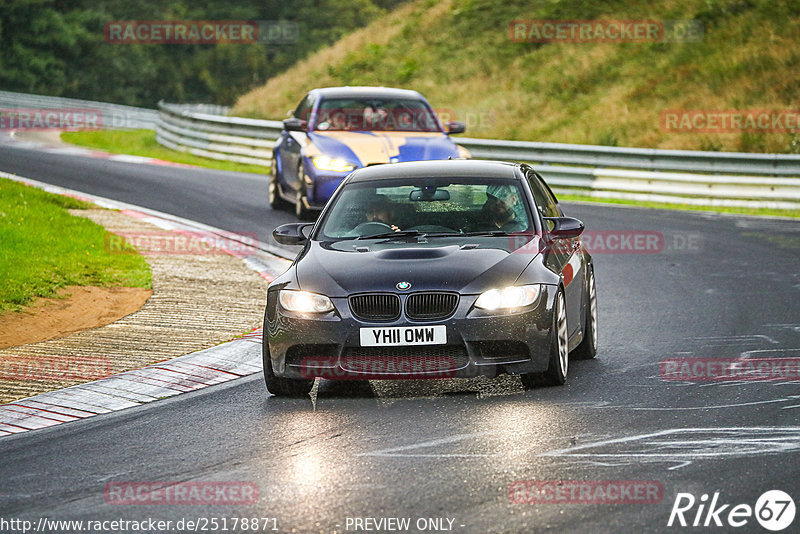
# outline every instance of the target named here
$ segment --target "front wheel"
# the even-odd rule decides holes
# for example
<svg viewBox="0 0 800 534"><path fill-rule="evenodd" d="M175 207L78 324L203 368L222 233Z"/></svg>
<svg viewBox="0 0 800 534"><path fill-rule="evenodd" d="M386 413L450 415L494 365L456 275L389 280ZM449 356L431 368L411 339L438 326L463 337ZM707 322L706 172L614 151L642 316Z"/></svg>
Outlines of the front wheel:
<svg viewBox="0 0 800 534"><path fill-rule="evenodd" d="M576 359L590 359L594 358L597 352L597 303L594 272L590 268L587 292L587 302L583 340L581 342L572 353Z"/></svg>
<svg viewBox="0 0 800 534"><path fill-rule="evenodd" d="M275 376L272 368L266 332L262 344L262 356L265 382L268 392L276 396L293 397L303 397L309 395L315 380L293 379Z"/></svg>
<svg viewBox="0 0 800 534"><path fill-rule="evenodd" d="M555 300L554 321L551 338L551 345L548 369L543 373L528 373L521 376L523 384L526 388L538 386L546 386L563 385L567 377L569 362L567 321L565 301L563 292L559 290Z"/></svg>
<svg viewBox="0 0 800 534"><path fill-rule="evenodd" d="M310 210L306 207L308 203L307 200L306 186L304 164L301 162L298 166L297 174L298 180L298 187L295 198L295 213L298 219L303 220L307 220L311 218Z"/></svg>
<svg viewBox="0 0 800 534"><path fill-rule="evenodd" d="M279 209L285 206L286 203L280 195L277 173L277 161L274 157L271 164L268 188L268 198L270 207L274 209Z"/></svg>

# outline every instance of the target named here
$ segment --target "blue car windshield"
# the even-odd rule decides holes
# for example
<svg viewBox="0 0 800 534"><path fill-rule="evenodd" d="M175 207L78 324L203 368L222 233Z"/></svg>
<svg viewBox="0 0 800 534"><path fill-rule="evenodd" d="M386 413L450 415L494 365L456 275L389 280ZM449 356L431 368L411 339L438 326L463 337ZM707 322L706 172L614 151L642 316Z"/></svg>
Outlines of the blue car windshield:
<svg viewBox="0 0 800 534"><path fill-rule="evenodd" d="M435 116L424 101L408 99L344 98L342 99L327 99L320 102L314 121L314 129L318 131L397 131L420 132L441 132L440 126Z"/></svg>
<svg viewBox="0 0 800 534"><path fill-rule="evenodd" d="M335 198L320 227L317 240L362 239L394 233L401 235L423 233L429 236L466 235L472 234L501 235L534 231L526 198L518 183L514 181L458 178L448 179L401 179L388 181L355 183L346 185Z"/></svg>

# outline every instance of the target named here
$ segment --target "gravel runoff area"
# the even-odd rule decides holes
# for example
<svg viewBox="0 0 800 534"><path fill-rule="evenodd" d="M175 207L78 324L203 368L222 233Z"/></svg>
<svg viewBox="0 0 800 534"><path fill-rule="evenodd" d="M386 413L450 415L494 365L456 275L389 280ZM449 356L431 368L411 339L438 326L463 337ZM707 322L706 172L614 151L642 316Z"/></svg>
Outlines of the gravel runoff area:
<svg viewBox="0 0 800 534"><path fill-rule="evenodd" d="M218 250L213 253L197 249L197 253L144 252L145 257L152 271L153 294L140 310L106 326L71 334L61 338L0 350L0 403L5 403L100 378L204 349L246 334L261 325L268 281L238 257ZM164 235L170 232L130 213L104 209L72 210L73 215L85 216L115 233L122 234Z"/></svg>

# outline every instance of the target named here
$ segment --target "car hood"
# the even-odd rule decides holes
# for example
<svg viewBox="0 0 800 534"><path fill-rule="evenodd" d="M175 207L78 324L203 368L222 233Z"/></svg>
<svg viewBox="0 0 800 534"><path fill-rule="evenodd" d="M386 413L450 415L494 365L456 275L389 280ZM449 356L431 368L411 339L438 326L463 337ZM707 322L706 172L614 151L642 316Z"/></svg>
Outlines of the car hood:
<svg viewBox="0 0 800 534"><path fill-rule="evenodd" d="M297 279L300 289L322 293L332 297L343 297L353 293L377 291L397 291L396 284L403 282L410 283L409 291L434 290L446 290L459 292L463 294L477 294L487 289L513 284L535 256L529 253L510 253L507 249L486 247L466 248L456 244L443 245L393 242L380 244L351 241L328 244L312 241L309 247L295 265ZM333 249L339 246L349 246L349 250ZM354 249L354 245L368 250L360 252Z"/></svg>
<svg viewBox="0 0 800 534"><path fill-rule="evenodd" d="M313 132L308 134L311 145L305 150L308 156L324 154L329 156L342 158L362 166L377 164L438 159L457 158L459 154L458 148L448 136L439 132L349 132L338 131L325 133Z"/></svg>

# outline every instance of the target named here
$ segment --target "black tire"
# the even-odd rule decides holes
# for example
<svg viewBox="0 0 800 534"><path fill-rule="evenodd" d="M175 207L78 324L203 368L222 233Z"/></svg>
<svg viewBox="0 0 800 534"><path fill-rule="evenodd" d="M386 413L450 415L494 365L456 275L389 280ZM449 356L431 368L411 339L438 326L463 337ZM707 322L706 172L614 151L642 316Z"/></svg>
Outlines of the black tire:
<svg viewBox="0 0 800 534"><path fill-rule="evenodd" d="M308 395L314 384L314 380L294 379L275 376L272 368L266 332L262 344L262 357L265 382L268 392L276 396L289 397L303 397Z"/></svg>
<svg viewBox="0 0 800 534"><path fill-rule="evenodd" d="M594 358L597 352L597 304L595 280L594 273L590 268L587 292L588 302L587 301L583 341L575 348L572 354L577 360L585 360Z"/></svg>
<svg viewBox="0 0 800 534"><path fill-rule="evenodd" d="M568 336L566 317L566 309L563 291L559 290L556 296L553 317L553 325L548 369L542 373L529 373L521 375L523 385L527 388L542 386L548 386L563 385L566 380L569 365Z"/></svg>
<svg viewBox="0 0 800 534"><path fill-rule="evenodd" d="M311 211L306 207L307 201L305 182L305 176L304 165L301 160L298 166L297 174L298 178L298 188L295 199L295 213L298 219L303 220L307 220L311 219Z"/></svg>
<svg viewBox="0 0 800 534"><path fill-rule="evenodd" d="M280 195L279 185L277 177L277 162L276 158L273 158L271 165L268 186L268 198L270 207L274 209L280 209L286 206L287 203Z"/></svg>

